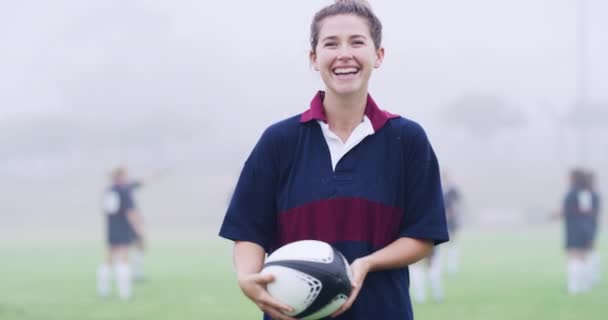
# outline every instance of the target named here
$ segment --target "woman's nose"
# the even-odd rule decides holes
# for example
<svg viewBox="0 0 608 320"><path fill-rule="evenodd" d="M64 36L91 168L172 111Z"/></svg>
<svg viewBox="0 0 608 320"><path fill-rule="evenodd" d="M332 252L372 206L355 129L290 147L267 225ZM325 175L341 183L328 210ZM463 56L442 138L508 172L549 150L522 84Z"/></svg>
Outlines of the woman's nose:
<svg viewBox="0 0 608 320"><path fill-rule="evenodd" d="M348 59L352 58L352 52L349 47L350 46L344 45L342 45L338 50L338 59Z"/></svg>

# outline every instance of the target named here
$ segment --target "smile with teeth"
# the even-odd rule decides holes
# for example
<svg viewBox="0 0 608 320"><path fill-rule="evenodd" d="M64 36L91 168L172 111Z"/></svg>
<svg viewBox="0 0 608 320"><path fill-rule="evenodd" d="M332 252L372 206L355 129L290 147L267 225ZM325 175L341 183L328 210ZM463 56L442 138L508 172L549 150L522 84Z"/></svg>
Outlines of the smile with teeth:
<svg viewBox="0 0 608 320"><path fill-rule="evenodd" d="M341 75L353 75L358 73L360 69L356 67L340 67L333 69L333 73L336 75L340 76Z"/></svg>

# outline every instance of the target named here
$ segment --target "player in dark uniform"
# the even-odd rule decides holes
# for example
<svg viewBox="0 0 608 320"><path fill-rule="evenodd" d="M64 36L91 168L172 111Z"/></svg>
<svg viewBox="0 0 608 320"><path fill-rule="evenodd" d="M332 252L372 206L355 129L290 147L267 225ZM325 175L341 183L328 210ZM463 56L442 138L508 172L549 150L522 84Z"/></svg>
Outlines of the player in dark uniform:
<svg viewBox="0 0 608 320"><path fill-rule="evenodd" d="M434 247L431 255L411 266L410 271L412 292L414 300L419 304L426 303L427 299L427 281L429 285L431 296L435 302L442 302L445 297L445 292L443 283L444 265L447 266L447 272L453 274L457 272L459 267L459 249L456 235L460 225L461 201L461 194L457 186L453 184L445 170L442 174L442 185L447 227L450 235L450 241L441 247Z"/></svg>
<svg viewBox="0 0 608 320"><path fill-rule="evenodd" d="M428 255L433 247L448 240L438 161L423 128L415 122L382 110L368 92L368 83L373 69L380 67L385 52L381 45L381 23L366 2L352 0L337 2L322 9L314 16L311 28L310 63L320 74L326 88L315 95L306 111L272 125L265 131L245 163L220 231L220 236L234 241L234 261L238 283L243 293L265 313L265 319L291 319L282 312L291 309L267 293L266 284L272 281L272 275L260 275L265 255L286 244L305 239L325 241L335 246L351 264L353 289L347 302L334 315L336 320L413 320L413 311L410 303L408 266Z"/></svg>
<svg viewBox="0 0 608 320"><path fill-rule="evenodd" d="M431 255L409 266L411 290L413 299L417 304L422 304L427 302L427 281L430 286L430 293L433 299L433 301L438 303L443 301L445 296L443 281L443 267L442 263L443 257L443 248L435 247L432 252Z"/></svg>
<svg viewBox="0 0 608 320"><path fill-rule="evenodd" d="M446 221L450 237L450 242L444 247L446 259L447 272L451 274L458 272L460 263L460 255L457 238L461 223L462 197L460 190L455 184L453 184L447 173L443 172L442 177L442 186L444 194L444 204L446 215Z"/></svg>
<svg viewBox="0 0 608 320"><path fill-rule="evenodd" d="M102 199L103 209L106 219L107 242L108 246L105 262L98 267L97 276L97 281L98 293L104 297L109 295L112 270L111 266L113 266L119 297L123 299L129 299L131 295L131 267L129 261L129 248L136 237L143 237L143 227L141 218L136 209L132 193L135 185L129 183L126 168L117 168L112 172L111 177L112 184L105 192Z"/></svg>
<svg viewBox="0 0 608 320"><path fill-rule="evenodd" d="M593 216L594 199L593 194L588 186L588 180L584 171L580 169L573 169L570 175L570 188L565 197L563 205L563 213L565 224L565 245L567 253L567 289L570 294L575 295L589 290L591 285L588 258L592 243L594 219Z"/></svg>

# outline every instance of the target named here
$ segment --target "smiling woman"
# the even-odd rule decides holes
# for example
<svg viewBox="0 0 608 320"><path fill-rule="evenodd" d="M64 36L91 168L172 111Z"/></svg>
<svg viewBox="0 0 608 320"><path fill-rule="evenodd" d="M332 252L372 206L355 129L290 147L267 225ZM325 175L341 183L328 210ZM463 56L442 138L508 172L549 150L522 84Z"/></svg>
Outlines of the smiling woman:
<svg viewBox="0 0 608 320"><path fill-rule="evenodd" d="M384 54L384 49L376 47L375 43L363 18L353 15L340 15L332 18L323 20L318 43L311 51L310 58L315 70L319 71L323 80L327 87L326 92L332 95L366 95L368 84L373 68L380 68Z"/></svg>
<svg viewBox="0 0 608 320"><path fill-rule="evenodd" d="M400 320L413 318L408 290L409 282L407 266L428 255L433 246L448 240L437 159L422 127L415 122L380 109L368 93L369 81L373 70L381 66L385 52L381 44L382 25L366 1L338 1L320 10L314 17L311 27L310 63L320 74L326 88L314 96L307 111L270 126L261 137L245 164L220 231L221 236L235 241L234 258L239 287L265 314L265 319L292 319L286 315L292 308L269 295L265 288L274 279L272 274L260 274L265 255L284 245L302 240L320 240L331 244L344 254L353 271L351 296L332 316L342 320L377 319Z"/></svg>

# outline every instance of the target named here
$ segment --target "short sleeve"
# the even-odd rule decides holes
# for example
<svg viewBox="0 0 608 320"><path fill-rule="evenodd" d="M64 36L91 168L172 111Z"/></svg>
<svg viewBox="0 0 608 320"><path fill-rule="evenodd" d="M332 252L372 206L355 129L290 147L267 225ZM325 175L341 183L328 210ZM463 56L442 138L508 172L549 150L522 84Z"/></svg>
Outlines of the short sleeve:
<svg viewBox="0 0 608 320"><path fill-rule="evenodd" d="M133 181L128 184L128 189L132 190L136 190L140 188L142 186L142 182L137 180Z"/></svg>
<svg viewBox="0 0 608 320"><path fill-rule="evenodd" d="M437 158L423 128L416 123L412 123L404 128L402 132L403 153L405 172L404 216L400 228L400 236L429 240L433 241L436 245L449 240L446 222L446 216L444 206L443 195L440 178L440 172Z"/></svg>
<svg viewBox="0 0 608 320"><path fill-rule="evenodd" d="M276 201L278 169L276 148L271 130L266 130L256 145L245 163L239 178L219 233L221 237L236 241L249 241L261 245L267 252L273 238L276 222Z"/></svg>

